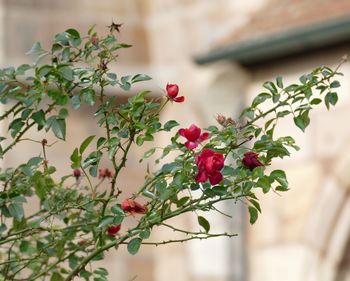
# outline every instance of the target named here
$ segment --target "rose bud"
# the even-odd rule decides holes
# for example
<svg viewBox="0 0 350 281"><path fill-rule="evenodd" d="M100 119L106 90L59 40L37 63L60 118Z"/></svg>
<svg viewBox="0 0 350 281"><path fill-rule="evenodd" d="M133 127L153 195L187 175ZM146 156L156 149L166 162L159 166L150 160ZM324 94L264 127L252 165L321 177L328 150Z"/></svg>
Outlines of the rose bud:
<svg viewBox="0 0 350 281"><path fill-rule="evenodd" d="M263 165L258 158L259 156L259 154L254 152L246 152L242 160L242 164L247 168L251 170L252 170L257 167L262 166L264 166Z"/></svg>
<svg viewBox="0 0 350 281"><path fill-rule="evenodd" d="M99 177L97 178L102 179L109 178L110 180L113 176L113 173L107 168L103 169L99 169Z"/></svg>
<svg viewBox="0 0 350 281"><path fill-rule="evenodd" d="M98 45L99 41L97 37L98 36L93 36L91 39L91 43L96 46Z"/></svg>
<svg viewBox="0 0 350 281"><path fill-rule="evenodd" d="M73 171L73 175L76 179L77 180L81 177L81 173L80 169L76 169Z"/></svg>
<svg viewBox="0 0 350 281"><path fill-rule="evenodd" d="M144 214L147 212L147 208L143 205L139 203L132 199L126 199L121 203L121 207L123 211L128 212L132 214Z"/></svg>
<svg viewBox="0 0 350 281"><path fill-rule="evenodd" d="M121 228L121 224L117 225L112 225L107 228L107 235L111 237L115 237L120 230Z"/></svg>
<svg viewBox="0 0 350 281"><path fill-rule="evenodd" d="M191 150L197 147L199 143L207 139L209 135L207 132L201 134L201 129L195 125L193 123L189 128L185 129L183 129L183 128L178 131L179 134L184 137L188 140L185 144L186 147Z"/></svg>
<svg viewBox="0 0 350 281"><path fill-rule="evenodd" d="M178 97L179 88L178 85L174 84L167 84L166 88L167 96L171 101L178 102L183 102L185 99L185 97L183 96Z"/></svg>

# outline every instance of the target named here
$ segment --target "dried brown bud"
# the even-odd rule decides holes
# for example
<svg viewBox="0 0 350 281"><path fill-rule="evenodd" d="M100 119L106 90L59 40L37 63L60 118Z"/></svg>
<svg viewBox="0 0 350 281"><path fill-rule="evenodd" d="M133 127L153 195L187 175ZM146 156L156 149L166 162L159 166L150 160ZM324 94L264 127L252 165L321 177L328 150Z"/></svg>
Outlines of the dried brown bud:
<svg viewBox="0 0 350 281"><path fill-rule="evenodd" d="M226 117L222 115L218 114L216 117L216 121L221 125L224 126L226 122Z"/></svg>
<svg viewBox="0 0 350 281"><path fill-rule="evenodd" d="M236 122L230 117L226 118L226 117L220 114L218 114L216 118L216 121L221 125L224 127L231 126L236 126Z"/></svg>
<svg viewBox="0 0 350 281"><path fill-rule="evenodd" d="M228 118L227 119L227 125L231 125L235 126L236 125L236 121L234 120L230 117Z"/></svg>
<svg viewBox="0 0 350 281"><path fill-rule="evenodd" d="M46 139L43 139L41 142L44 147L48 142Z"/></svg>

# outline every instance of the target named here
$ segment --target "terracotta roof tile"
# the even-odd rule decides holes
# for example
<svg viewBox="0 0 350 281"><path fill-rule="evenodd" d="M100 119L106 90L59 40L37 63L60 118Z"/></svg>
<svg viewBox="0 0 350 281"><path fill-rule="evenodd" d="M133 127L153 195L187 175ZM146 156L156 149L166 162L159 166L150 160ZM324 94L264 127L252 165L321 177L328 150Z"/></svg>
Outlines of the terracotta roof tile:
<svg viewBox="0 0 350 281"><path fill-rule="evenodd" d="M236 42L264 37L305 26L316 24L342 17L350 16L350 0L270 0L258 11L253 15L251 19L246 25L219 41L216 47L223 47Z"/></svg>

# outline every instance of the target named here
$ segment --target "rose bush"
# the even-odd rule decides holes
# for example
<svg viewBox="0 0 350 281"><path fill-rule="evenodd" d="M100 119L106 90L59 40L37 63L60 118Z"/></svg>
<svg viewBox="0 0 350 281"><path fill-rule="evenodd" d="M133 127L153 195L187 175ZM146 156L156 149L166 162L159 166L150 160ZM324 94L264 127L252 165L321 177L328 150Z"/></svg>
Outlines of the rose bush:
<svg viewBox="0 0 350 281"><path fill-rule="evenodd" d="M107 250L125 245L130 254L135 255L143 245L156 245L223 236L234 237L234 233L216 233L211 230L209 221L205 217L206 212L219 212L215 206L217 202L241 200L247 205L251 223L255 222L261 209L255 192L283 192L289 190L285 172L279 169L273 170L269 165L274 159L289 156L291 149L299 149L291 136L276 137L274 133L279 119L292 116L295 125L304 131L310 122L309 111L323 102L327 108L337 103L337 95L335 91L339 84L335 77L340 74L337 68L320 67L301 77L298 84L284 85L281 77L263 84L265 90L257 96L236 120L221 115L217 115L217 123L203 130L195 125L176 131L171 131L180 124L175 120L160 122L160 115L165 106L185 102L185 96L179 96L180 88L177 84L166 84L163 96L152 98L149 91L142 91L131 97L124 103L116 102L116 97L107 95L106 88L118 87L124 91L129 91L134 85L152 79L148 75L142 74L120 76L110 70L110 64L116 61L119 51L131 46L116 40L121 25L112 23L106 36L96 33L92 27L84 37L76 29L69 29L56 35L49 51L43 49L39 43L35 43L29 53L38 57L33 64L25 64L0 70L0 102L6 105L6 110L0 117L0 121L8 125L8 132L0 138L0 157L4 160L19 142L32 141L43 153L32 157L16 167L2 167L0 171L1 190L0 195L0 280L72 280L77 276L89 280L107 280L107 271L102 268L86 267L91 262L103 259ZM56 147L45 139L29 139L25 136L30 129L54 135L59 142L66 139L66 119L71 110L79 110L82 103L96 106L95 120L104 133L100 135L85 136L78 147L72 149L70 158L72 171L66 175L61 176L48 157L47 151ZM152 156L160 169L146 172L145 183L127 199L121 200L122 190L118 183L121 171L128 168L127 157L132 146L143 146L161 132L170 132L172 136L167 146L147 150L140 161L151 161ZM169 223L169 219L189 213L196 217L201 230L193 231L177 228ZM184 234L183 239L160 241L150 239L151 232L163 227ZM35 212L29 214L24 208L35 197L39 203ZM134 226L126 229L124 220L134 220ZM100 190L101 182L108 186L107 190ZM109 169L101 165L102 160L109 163ZM175 157L165 161L170 153Z"/></svg>

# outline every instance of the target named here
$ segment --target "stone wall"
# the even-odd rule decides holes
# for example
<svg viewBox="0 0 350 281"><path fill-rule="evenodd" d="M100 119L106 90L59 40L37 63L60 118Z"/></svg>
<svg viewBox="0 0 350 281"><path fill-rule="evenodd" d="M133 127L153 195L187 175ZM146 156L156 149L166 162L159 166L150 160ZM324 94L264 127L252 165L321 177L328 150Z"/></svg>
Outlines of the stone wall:
<svg viewBox="0 0 350 281"><path fill-rule="evenodd" d="M300 133L291 122L283 123L280 133L293 134L302 149L289 160L275 163L288 171L291 190L281 197L271 194L262 198L263 215L255 226L249 226L244 212L239 208L234 208L234 214L239 220L233 225L231 220L222 220L215 216L209 218L218 229L224 228L239 232L241 236L233 241L222 240L149 248L143 247L139 255L132 257L122 249L117 253L110 250L108 259L103 264L111 271L110 280L130 280L137 274L136 280L151 281L226 281L230 280L245 281L333 281L339 267L344 268L344 251L349 235L349 193L350 179L348 171L350 160L342 159L350 153L348 144L349 128L347 121L349 117L348 108L350 101L346 94L350 88L348 81L344 78L340 104L330 112L319 110L313 114L312 124L306 134ZM31 59L23 55L36 40L48 46L52 35L73 26L83 32L96 23L96 30L103 31L112 20L123 24L120 40L135 46L120 54L119 62L112 69L120 74L144 72L152 75L155 79L144 85L160 95L167 82L178 83L186 99L186 103L172 105L164 114L163 119L176 118L185 128L192 123L205 126L212 122L217 113L235 116L248 100L260 91L262 83L278 75L284 76L287 81L292 81L319 64L336 64L344 50L332 49L327 52L282 61L277 64L268 64L252 69L245 69L231 62L222 62L203 67L195 66L191 56L209 51L214 42L247 22L253 12L259 9L267 0L234 1L230 0L101 0L97 1L79 0L2 0L2 6L4 38L0 48L4 60L0 63L15 65ZM90 135L99 131L89 126L80 126L82 121L86 122L86 115L94 110L86 107L85 113L73 113L69 122L69 142L58 146L60 153L50 152L51 160L60 163L63 172L69 172L69 159L64 158L81 140L80 135ZM138 172L146 168L131 160L129 173L124 175L122 183L130 193L142 183L143 174ZM176 218L174 223L194 228L198 227L191 217ZM163 239L171 234L159 229L152 238ZM141 152L134 149L131 159L138 159ZM8 163L20 161L19 157L14 155ZM22 157L26 157L27 147L21 147ZM165 136L158 141L160 145L168 142ZM122 91L117 90L111 94L126 96ZM348 64L341 69L346 73L350 73ZM232 212L232 206L224 205L224 209Z"/></svg>

